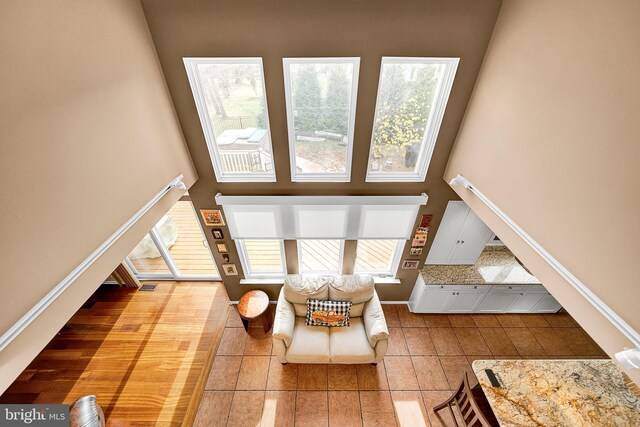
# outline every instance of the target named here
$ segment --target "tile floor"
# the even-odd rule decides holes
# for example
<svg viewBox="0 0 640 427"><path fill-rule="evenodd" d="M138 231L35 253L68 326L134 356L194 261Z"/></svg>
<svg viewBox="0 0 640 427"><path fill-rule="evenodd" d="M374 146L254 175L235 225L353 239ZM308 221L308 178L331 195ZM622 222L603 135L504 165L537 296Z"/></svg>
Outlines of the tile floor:
<svg viewBox="0 0 640 427"><path fill-rule="evenodd" d="M521 359L604 358L605 354L568 314L534 315L427 315L413 314L403 305L383 305L391 337L389 349L383 363L376 365L281 365L272 354L271 334L264 334L262 327L251 327L248 335L244 330L236 309L232 307L217 353L196 420L195 426L385 426L454 426L445 410L439 416L433 413L432 407L445 400L459 383L465 370L473 376L470 363L476 359Z"/></svg>

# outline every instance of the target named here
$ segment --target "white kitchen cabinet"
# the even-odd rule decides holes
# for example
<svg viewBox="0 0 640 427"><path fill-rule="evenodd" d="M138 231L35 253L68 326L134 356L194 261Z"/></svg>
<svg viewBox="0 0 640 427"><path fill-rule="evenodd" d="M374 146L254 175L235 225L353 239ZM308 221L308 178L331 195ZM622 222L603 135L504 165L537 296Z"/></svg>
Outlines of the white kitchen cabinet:
<svg viewBox="0 0 640 427"><path fill-rule="evenodd" d="M420 298L416 303L414 307L410 307L412 312L427 313L437 313L446 312L446 304L449 297L450 291L442 289L444 290L432 290L428 291L424 298Z"/></svg>
<svg viewBox="0 0 640 427"><path fill-rule="evenodd" d="M474 312L489 290L490 286L460 285L425 285L421 275L419 275L408 304L411 311L418 313L469 313Z"/></svg>
<svg viewBox="0 0 640 427"><path fill-rule="evenodd" d="M514 304L518 298L524 295L523 286L491 286L491 289L478 307L477 312L482 313L498 313L507 312L510 306Z"/></svg>
<svg viewBox="0 0 640 427"><path fill-rule="evenodd" d="M537 293L528 293L520 293L519 295L507 309L506 312L519 313L525 313L534 312L534 308L541 298L543 294Z"/></svg>
<svg viewBox="0 0 640 427"><path fill-rule="evenodd" d="M418 313L426 313L443 312L449 291L444 289L444 285L426 285L420 273L418 277L410 298L408 304L410 311ZM429 296L425 297L428 292Z"/></svg>
<svg viewBox="0 0 640 427"><path fill-rule="evenodd" d="M494 235L491 231L469 207L462 201L449 201L445 213L426 260L426 264L474 264L488 241Z"/></svg>
<svg viewBox="0 0 640 427"><path fill-rule="evenodd" d="M562 307L542 285L426 285L420 273L408 303L409 309L416 313L551 313L556 312Z"/></svg>
<svg viewBox="0 0 640 427"><path fill-rule="evenodd" d="M487 286L479 286L475 287L473 286L463 285L465 289L450 290L447 300L445 302L445 312L450 313L471 313L476 312L477 308L487 294L489 290Z"/></svg>
<svg viewBox="0 0 640 427"><path fill-rule="evenodd" d="M540 299L537 304L533 307L532 312L539 313L555 313L563 307L560 304L549 292L545 292Z"/></svg>

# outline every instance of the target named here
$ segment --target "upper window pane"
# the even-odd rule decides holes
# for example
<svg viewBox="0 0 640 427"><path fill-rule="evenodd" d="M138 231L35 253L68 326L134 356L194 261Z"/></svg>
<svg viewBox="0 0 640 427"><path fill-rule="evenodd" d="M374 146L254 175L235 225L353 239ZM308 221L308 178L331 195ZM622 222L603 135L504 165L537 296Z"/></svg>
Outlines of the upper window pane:
<svg viewBox="0 0 640 427"><path fill-rule="evenodd" d="M299 240L298 251L300 270L301 273L341 273L342 265L343 241L339 240Z"/></svg>
<svg viewBox="0 0 640 427"><path fill-rule="evenodd" d="M258 277L263 276L267 277L276 276L283 276L286 274L283 256L283 245L282 240L236 240L243 260L243 265L247 277Z"/></svg>
<svg viewBox="0 0 640 427"><path fill-rule="evenodd" d="M383 57L382 62L367 174L367 181L424 181L455 74L458 62L458 58L397 58Z"/></svg>
<svg viewBox="0 0 640 427"><path fill-rule="evenodd" d="M212 160L217 180L223 182L260 181L274 182L275 180L262 62L261 58L184 58L185 64L203 129Z"/></svg>
<svg viewBox="0 0 640 427"><path fill-rule="evenodd" d="M359 65L359 58L305 58L303 59L284 59L285 84L292 176L292 181L350 181L350 176Z"/></svg>
<svg viewBox="0 0 640 427"><path fill-rule="evenodd" d="M391 240L358 240L354 270L355 273L383 274L388 275L395 274L403 246L405 241Z"/></svg>

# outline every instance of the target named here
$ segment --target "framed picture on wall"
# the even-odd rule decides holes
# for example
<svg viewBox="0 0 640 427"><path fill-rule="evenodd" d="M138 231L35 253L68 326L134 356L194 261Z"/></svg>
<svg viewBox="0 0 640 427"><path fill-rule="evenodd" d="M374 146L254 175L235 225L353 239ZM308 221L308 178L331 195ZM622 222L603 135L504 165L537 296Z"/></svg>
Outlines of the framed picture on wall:
<svg viewBox="0 0 640 427"><path fill-rule="evenodd" d="M413 238L412 243L412 247L424 247L426 244L426 236L418 235L417 235Z"/></svg>
<svg viewBox="0 0 640 427"><path fill-rule="evenodd" d="M421 247L410 248L410 255L413 256L417 256L422 254L423 250L423 248Z"/></svg>
<svg viewBox="0 0 640 427"><path fill-rule="evenodd" d="M223 234L222 229L216 228L214 229L212 229L212 234L214 238L214 239L219 240L225 239Z"/></svg>
<svg viewBox="0 0 640 427"><path fill-rule="evenodd" d="M225 242L216 242L216 246L218 253L224 254L228 252Z"/></svg>
<svg viewBox="0 0 640 427"><path fill-rule="evenodd" d="M200 212L204 221L205 225L210 226L224 226L225 224L220 210L200 210Z"/></svg>
<svg viewBox="0 0 640 427"><path fill-rule="evenodd" d="M235 264L223 264L223 270L226 276L234 276L238 275L238 273Z"/></svg>
<svg viewBox="0 0 640 427"><path fill-rule="evenodd" d="M402 265L402 269L417 269L420 261L418 260L408 260L404 259Z"/></svg>
<svg viewBox="0 0 640 427"><path fill-rule="evenodd" d="M422 215L419 227L423 228L427 228L427 231L430 226L432 218L432 215L430 214L426 214L428 215Z"/></svg>
<svg viewBox="0 0 640 427"><path fill-rule="evenodd" d="M416 230L416 236L425 236L428 234L429 228L430 227L418 227Z"/></svg>

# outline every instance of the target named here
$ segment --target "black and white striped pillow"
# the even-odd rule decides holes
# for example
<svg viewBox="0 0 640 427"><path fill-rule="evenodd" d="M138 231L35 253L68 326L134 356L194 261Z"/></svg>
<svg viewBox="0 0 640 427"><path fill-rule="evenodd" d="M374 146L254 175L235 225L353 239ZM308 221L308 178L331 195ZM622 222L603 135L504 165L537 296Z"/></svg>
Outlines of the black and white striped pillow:
<svg viewBox="0 0 640 427"><path fill-rule="evenodd" d="M307 308L306 325L315 326L333 326L337 327L350 325L349 320L350 310L352 306L352 302L348 301L335 301L313 300L307 300Z"/></svg>

